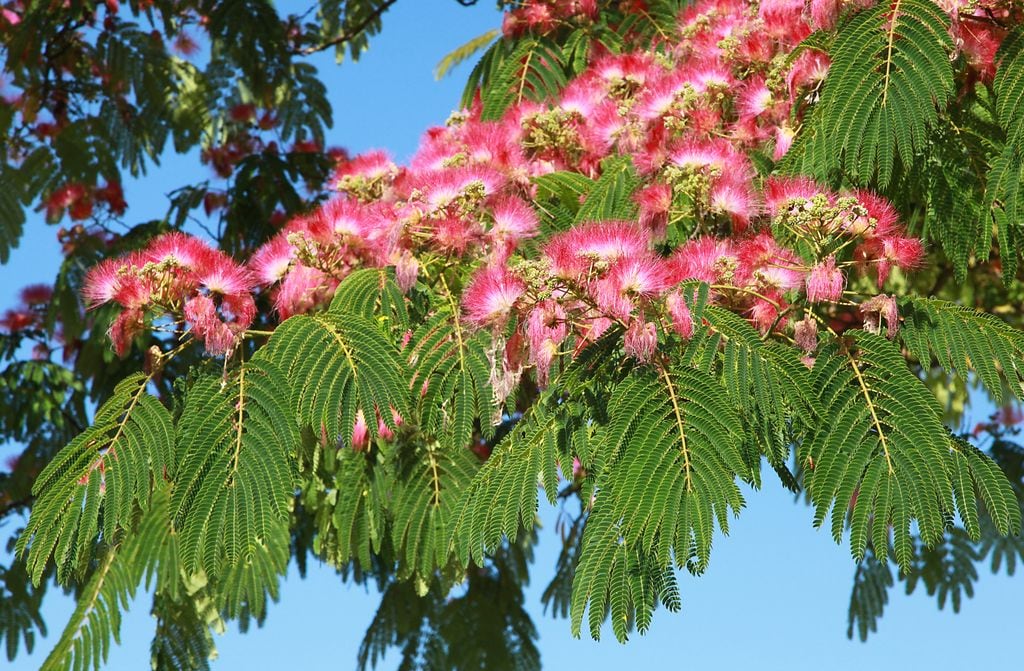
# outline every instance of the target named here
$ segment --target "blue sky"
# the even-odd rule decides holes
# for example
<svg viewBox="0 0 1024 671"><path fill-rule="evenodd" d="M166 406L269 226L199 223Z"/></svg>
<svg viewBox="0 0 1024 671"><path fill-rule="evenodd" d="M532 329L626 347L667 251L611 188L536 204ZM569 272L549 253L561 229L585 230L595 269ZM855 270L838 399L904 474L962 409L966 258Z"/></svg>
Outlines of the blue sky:
<svg viewBox="0 0 1024 671"><path fill-rule="evenodd" d="M767 476L764 492L745 492L748 504L727 538L718 538L709 571L701 578L681 577L682 613L657 612L650 632L621 646L607 629L601 642L571 639L568 622L543 616L539 600L559 550L554 525L559 510L542 506L543 528L527 602L541 636L539 645L546 668L622 669L644 664L717 669L752 668L771 670L930 668L941 669L992 665L1014 659L1021 626L1017 614L1024 601L1024 581L983 572L974 599L967 600L959 615L937 610L934 599L921 592L907 598L897 584L878 632L866 644L846 640L846 612L854 567L846 547L835 546L827 530L813 530L811 512ZM334 104L335 122L328 141L355 152L383 146L400 160L409 157L426 127L443 123L458 100L469 66L464 66L443 82L434 82L432 68L450 50L500 23L492 0L465 9L452 0L404 0L385 14L384 29L359 63L335 67L331 55L316 59ZM292 572L283 585L281 602L271 608L266 627L241 635L233 629L217 639L220 657L213 668L226 671L296 667L351 668L363 633L377 605L377 594L341 582L328 567L312 567L305 581ZM14 302L21 285L51 281L60 262L55 227L46 227L36 217L11 264L0 268L0 307ZM166 212L165 190L189 180L181 172L196 169L194 161L171 157L146 179L126 186L130 220L161 216ZM111 651L109 669L147 669L152 626L148 595L140 594L122 627L121 646ZM51 632L32 656L20 655L9 669L21 671L38 668L70 613L73 604L55 592L47 601L45 615ZM399 660L392 654L380 668L393 669Z"/></svg>

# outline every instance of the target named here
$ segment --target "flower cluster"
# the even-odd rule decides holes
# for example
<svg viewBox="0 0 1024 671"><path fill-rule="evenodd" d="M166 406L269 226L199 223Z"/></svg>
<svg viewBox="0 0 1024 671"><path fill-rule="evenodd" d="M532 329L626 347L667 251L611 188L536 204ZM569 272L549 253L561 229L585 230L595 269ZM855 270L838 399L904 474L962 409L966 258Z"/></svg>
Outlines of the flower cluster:
<svg viewBox="0 0 1024 671"><path fill-rule="evenodd" d="M525 0L518 3L516 7L506 12L502 26L502 32L507 37L515 37L528 32L539 34L549 33L563 26L570 25L579 20L595 20L598 13L598 0Z"/></svg>
<svg viewBox="0 0 1024 671"><path fill-rule="evenodd" d="M92 268L86 277L82 294L91 308L111 301L124 308L112 325L110 335L116 351L123 356L136 334L145 328L147 316L169 315L177 321L187 322L196 338L202 341L210 355L221 355L231 350L244 330L253 322L256 310L252 292L254 281L249 270L195 237L173 232L156 238L144 249L116 259L109 259Z"/></svg>
<svg viewBox="0 0 1024 671"><path fill-rule="evenodd" d="M865 2L766 0L756 7L743 0L703 0L684 9L675 29L654 51L647 42L623 53L600 55L551 102L519 101L497 121L482 120L480 103L453 115L446 126L429 129L408 165L399 166L381 151L340 160L333 182L338 194L315 211L291 220L242 267L199 243L174 235L159 239L147 251L102 265L90 274L87 296L94 303L114 300L126 308L111 332L121 352L149 306L186 319L211 352L224 353L253 318L252 285L269 294L280 319L325 305L344 276L356 268L393 266L399 286L406 292L423 279L432 285L451 268L476 268L461 297L468 321L505 335L514 321L505 364L513 370L530 363L543 385L555 356L578 351L614 325L621 327L625 351L641 361L650 361L669 334L688 339L694 330L684 283L695 279L712 285L711 300L746 316L763 332L774 332L812 355L820 323L826 327L837 304L853 306L851 323L892 332L899 321L892 298L867 294L859 305L845 297L855 276L872 278L881 290L893 268L913 269L924 257L921 242L905 234L890 203L868 192L838 193L804 178L760 177L750 157L753 151L779 159L788 151L808 101L829 70L827 55L809 48L791 60L786 57L811 30L830 27L842 11ZM635 220L587 222L520 251L540 231L535 176L570 170L596 179L610 156L628 156L643 183L635 194ZM539 0L520 4L505 22L536 33L557 30L563 21L595 20L596 3ZM639 11L641 3L627 3L626 11Z"/></svg>
<svg viewBox="0 0 1024 671"><path fill-rule="evenodd" d="M34 342L32 349L32 358L38 360L48 359L53 349L62 345L63 337L59 329L51 338L47 338L46 313L53 296L53 289L47 284L33 284L23 288L20 293L18 306L6 310L0 317L0 333L25 337Z"/></svg>

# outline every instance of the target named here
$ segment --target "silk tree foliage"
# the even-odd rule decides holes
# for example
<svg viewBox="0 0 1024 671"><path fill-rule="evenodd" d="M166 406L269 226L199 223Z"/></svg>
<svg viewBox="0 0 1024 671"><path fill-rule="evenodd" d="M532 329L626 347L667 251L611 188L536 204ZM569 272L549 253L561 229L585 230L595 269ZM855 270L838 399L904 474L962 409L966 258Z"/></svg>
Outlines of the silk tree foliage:
<svg viewBox="0 0 1024 671"><path fill-rule="evenodd" d="M290 558L326 560L345 579L374 583L384 596L357 658L363 668L398 646L408 668L538 668L540 661L522 598L541 499L579 502L544 601L578 634L645 632L659 606L675 612L685 591L680 569L699 577L745 503L742 486L783 486L803 495L811 525L826 526L855 559L849 635L875 631L896 578L959 608L985 562L1013 573L1021 543L1022 450L1014 441L1024 389L1024 343L1019 316L1021 7L1013 2L728 1L533 1L509 4L503 26L454 51L438 69L480 55L459 110L401 167L380 151L354 157L320 148L331 109L305 55L325 47L356 56L391 2L323 3L304 15L281 17L263 2L91 4L4 5L6 67L15 93L5 98L9 182L18 201L4 208L7 248L15 242L25 204L41 203L50 216L91 221L63 234L68 257L52 294L34 286L6 316L4 397L28 388L36 402L25 412L5 403L4 434L28 445L0 488L4 511L32 510L4 579L0 626L10 657L43 630L37 607L50 580L75 591L79 603L45 668L101 666L140 583L154 592L154 668L205 668L226 620L262 623ZM167 148L196 148L227 184L201 183L175 191L168 217L114 236L103 224L120 213L118 174L140 171ZM1004 407L990 421L964 428L961 420L971 392ZM216 226L209 241L179 231L200 205ZM100 405L89 421L79 393L84 388Z"/></svg>

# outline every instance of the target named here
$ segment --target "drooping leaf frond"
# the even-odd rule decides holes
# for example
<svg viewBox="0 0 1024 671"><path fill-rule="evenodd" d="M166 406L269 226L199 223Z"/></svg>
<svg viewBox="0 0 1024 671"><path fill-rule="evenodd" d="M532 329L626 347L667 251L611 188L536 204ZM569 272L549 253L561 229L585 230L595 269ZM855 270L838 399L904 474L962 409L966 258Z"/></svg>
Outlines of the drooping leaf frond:
<svg viewBox="0 0 1024 671"><path fill-rule="evenodd" d="M986 201L993 214L996 223L998 244L1004 275L1007 281L1016 275L1023 237L1020 228L1021 217L1024 213L1024 194L1021 187L1024 182L1024 81L1024 29L1018 26L1004 39L997 56L999 65L993 84L996 120L1005 134L1005 141L993 162L988 178Z"/></svg>
<svg viewBox="0 0 1024 671"><path fill-rule="evenodd" d="M953 71L949 56L953 49L947 15L931 0L897 0L891 3L881 3L856 15L840 29L829 53L832 63L821 96L806 130L805 144L797 148L812 155L804 162L823 176L842 170L864 184L874 181L884 187L890 183L898 158L904 166L912 166L914 153L925 147L929 128L935 125L953 92ZM803 158L795 154L789 161Z"/></svg>
<svg viewBox="0 0 1024 671"><path fill-rule="evenodd" d="M119 531L129 528L138 508L147 507L154 480L174 473L174 432L169 411L147 391L150 375L135 374L120 382L109 400L100 407L91 426L60 451L41 473L32 488L37 497L28 525L18 540L17 551L24 554L33 582L38 583L51 556L56 564L58 580L64 582L87 567L98 535L107 544L117 543Z"/></svg>
<svg viewBox="0 0 1024 671"><path fill-rule="evenodd" d="M176 542L170 530L169 494L167 486L159 486L154 490L150 505L124 542L107 547L85 584L75 609L55 646L40 668L46 671L85 671L90 668L98 671L104 666L112 643L120 643L120 628L123 611L127 610L144 575L154 570L168 545Z"/></svg>
<svg viewBox="0 0 1024 671"><path fill-rule="evenodd" d="M371 436L377 435L377 413L387 425L394 428L391 407L404 418L408 411L408 376L405 365L394 346L373 322L358 314L330 312L316 315L300 315L287 320L276 330L267 347L266 358L280 368L285 380L279 390L288 389L292 409L301 425L312 429L315 435L350 444L358 412L362 412Z"/></svg>
<svg viewBox="0 0 1024 671"><path fill-rule="evenodd" d="M847 637L852 638L856 629L861 641L866 641L869 632L874 632L888 602L888 591L893 585L892 571L888 563L879 561L875 556L873 551L869 549L857 566L854 578L854 584L849 603Z"/></svg>
<svg viewBox="0 0 1024 671"><path fill-rule="evenodd" d="M961 514L974 505L972 480L979 485L986 502L999 502L1003 507L1008 488L988 471L992 462L972 462L962 474L959 450L942 422L939 407L918 378L909 371L898 349L883 337L864 332L848 332L846 346L829 346L817 356L811 378L818 395L823 421L819 429L813 430L800 454L812 469L806 483L815 512L815 524L820 526L831 508L833 537L839 542L848 522L853 557L863 559L869 538L880 561L886 561L890 526L896 559L902 569L908 572L913 556L911 521L916 521L923 542L931 545L943 539L955 492ZM1003 514L1007 528L1013 520Z"/></svg>
<svg viewBox="0 0 1024 671"><path fill-rule="evenodd" d="M499 29L492 29L468 41L447 54L434 68L434 77L439 80L446 76L451 70L466 61L480 51L488 47L500 34Z"/></svg>
<svg viewBox="0 0 1024 671"><path fill-rule="evenodd" d="M259 570L267 549L288 544L288 524L295 483L291 454L297 449L298 427L281 390L287 388L287 378L276 366L260 357L242 366L237 375L225 380L207 375L189 389L179 429L180 466L173 498L175 531L180 535L182 564L189 573L204 571L210 577L219 576L230 586L236 568ZM288 556L274 552L278 571L283 571Z"/></svg>
<svg viewBox="0 0 1024 671"><path fill-rule="evenodd" d="M402 577L415 576L421 584L430 579L436 567L446 567L450 553L448 529L463 491L469 484L479 466L479 461L468 445L447 446L439 441L413 445L398 445L394 468L395 475L389 508L392 515L392 529L393 543L401 558L398 574Z"/></svg>
<svg viewBox="0 0 1024 671"><path fill-rule="evenodd" d="M154 671L177 671L183 669L193 669L197 671L207 671L210 667L209 661L217 654L210 628L212 624L219 623L219 615L211 606L209 598L203 599L198 593L190 598L175 600L158 593L154 598L152 614L157 619L157 627L151 646L151 666Z"/></svg>
<svg viewBox="0 0 1024 671"><path fill-rule="evenodd" d="M919 298L908 298L901 304L905 320L899 335L907 349L926 367L934 360L946 371L965 378L970 371L974 371L996 403L1002 403L1005 387L1018 399L1024 399L1024 333L992 315L942 300Z"/></svg>
<svg viewBox="0 0 1024 671"><path fill-rule="evenodd" d="M463 321L458 304L452 298L449 304L443 305L415 331L410 342L411 388L422 428L447 446L464 448L470 445L477 424L485 436L492 432L498 409L490 381L492 367L489 358L495 356L493 338L484 330L473 330Z"/></svg>
<svg viewBox="0 0 1024 671"><path fill-rule="evenodd" d="M721 351L721 379L744 423L744 453L757 484L760 480L759 460L763 453L788 488L795 490L798 486L785 464L801 418L811 414L812 401L805 395L809 385L808 372L793 349L765 343L748 321L730 311L714 306L706 306L699 313L724 340Z"/></svg>
<svg viewBox="0 0 1024 671"><path fill-rule="evenodd" d="M963 597L972 597L974 593L974 585L979 576L974 564L980 557L974 545L963 530L955 528L949 531L941 542L933 546L922 546L917 549L914 565L906 580L906 593L914 592L919 582L924 586L928 595L936 597L939 609L943 609L947 602L951 603L953 612L959 612Z"/></svg>
<svg viewBox="0 0 1024 671"><path fill-rule="evenodd" d="M409 326L409 316L403 293L395 282L393 269L365 268L354 271L341 282L332 300L329 312L336 314L354 314L378 323L390 334L400 336Z"/></svg>
<svg viewBox="0 0 1024 671"><path fill-rule="evenodd" d="M372 566L372 555L380 552L382 542L387 532L387 501L390 493L389 482L382 469L375 469L370 455L350 450L341 450L337 457L337 468L334 475L333 510L330 519L335 547L322 551L340 563L350 560L357 560L362 567ZM321 544L328 543L321 531Z"/></svg>
<svg viewBox="0 0 1024 671"><path fill-rule="evenodd" d="M591 634L597 637L607 607L611 608L613 628L618 638L625 638L627 621L635 615L639 625L648 621L673 563L701 573L709 561L715 525L727 534L729 514L736 514L745 505L735 478L748 477L750 468L741 451L743 426L724 388L709 373L678 364L670 369L637 370L615 388L609 404L610 419L602 431L596 501L584 533L583 551L573 588L571 616L574 635L578 634L589 603Z"/></svg>
<svg viewBox="0 0 1024 671"><path fill-rule="evenodd" d="M451 524L451 542L461 565L482 564L485 558L499 548L504 539L515 542L521 529L531 529L535 525L538 508L538 483L542 484L549 502L553 504L557 493L559 441L563 440L563 423L567 408L560 406L551 411L538 406L516 425L495 448L488 460L470 486L466 488Z"/></svg>
<svg viewBox="0 0 1024 671"><path fill-rule="evenodd" d="M487 83L482 95L483 109L481 115L482 120L498 120L509 107L524 100L541 101L555 97L567 83L560 49L546 38L530 37L521 40L504 60L495 74Z"/></svg>

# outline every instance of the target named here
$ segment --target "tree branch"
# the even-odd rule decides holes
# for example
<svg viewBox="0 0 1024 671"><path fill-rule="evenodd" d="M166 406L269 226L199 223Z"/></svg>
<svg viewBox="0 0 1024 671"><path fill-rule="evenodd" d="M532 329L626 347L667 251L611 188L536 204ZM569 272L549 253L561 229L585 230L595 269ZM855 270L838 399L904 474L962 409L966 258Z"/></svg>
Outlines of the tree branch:
<svg viewBox="0 0 1024 671"><path fill-rule="evenodd" d="M335 37L325 42L300 49L297 53L304 55L309 55L352 40L365 30L372 22L376 20L388 9L398 1L396 0L386 0L366 16L360 23L348 30L343 30Z"/></svg>

